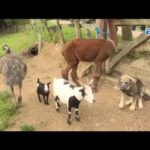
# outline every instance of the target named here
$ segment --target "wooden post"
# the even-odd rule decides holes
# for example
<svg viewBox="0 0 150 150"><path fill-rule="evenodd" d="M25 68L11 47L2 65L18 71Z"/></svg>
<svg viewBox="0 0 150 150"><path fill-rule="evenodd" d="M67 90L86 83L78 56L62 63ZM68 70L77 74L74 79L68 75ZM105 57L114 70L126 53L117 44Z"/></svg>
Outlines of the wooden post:
<svg viewBox="0 0 150 150"><path fill-rule="evenodd" d="M61 30L61 26L59 22L59 19L56 19L56 23L58 28L59 35L61 43L62 44L66 43L65 42L65 40L63 34Z"/></svg>
<svg viewBox="0 0 150 150"><path fill-rule="evenodd" d="M35 21L35 19L30 19L30 23L32 27L33 30L37 29L36 28Z"/></svg>
<svg viewBox="0 0 150 150"><path fill-rule="evenodd" d="M109 35L110 39L114 41L115 45L117 46L118 41L117 32L115 25L115 20L113 19L107 19L108 26L109 30Z"/></svg>
<svg viewBox="0 0 150 150"><path fill-rule="evenodd" d="M132 39L132 33L131 26L122 26L122 40L127 41L132 41L133 37Z"/></svg>
<svg viewBox="0 0 150 150"><path fill-rule="evenodd" d="M39 32L38 37L38 49L40 55L41 52L41 34Z"/></svg>
<svg viewBox="0 0 150 150"><path fill-rule="evenodd" d="M87 30L87 39L90 39L91 37L91 32L88 28Z"/></svg>
<svg viewBox="0 0 150 150"><path fill-rule="evenodd" d="M41 19L41 22L43 30L44 30L45 28L48 33L50 37L52 36L50 32L49 31L47 24L47 20L45 19Z"/></svg>
<svg viewBox="0 0 150 150"><path fill-rule="evenodd" d="M79 21L79 19L74 19L75 30L76 34L76 38L81 39L82 37L80 26Z"/></svg>
<svg viewBox="0 0 150 150"><path fill-rule="evenodd" d="M115 46L117 46L118 41L117 32L117 31L114 24L114 19L107 19L106 22L107 20L109 31L109 38L114 42ZM105 72L109 74L111 71L109 67L111 60L112 56L108 58L105 63ZM115 47L115 52L116 50L116 49Z"/></svg>

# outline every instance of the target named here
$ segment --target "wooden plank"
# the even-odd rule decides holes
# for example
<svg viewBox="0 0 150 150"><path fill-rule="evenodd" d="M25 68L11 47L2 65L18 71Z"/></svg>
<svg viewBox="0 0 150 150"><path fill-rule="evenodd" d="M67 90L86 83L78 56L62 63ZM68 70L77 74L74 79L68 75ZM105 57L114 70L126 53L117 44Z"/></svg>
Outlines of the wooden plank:
<svg viewBox="0 0 150 150"><path fill-rule="evenodd" d="M150 37L150 36L148 36L143 33L138 37L138 38L133 41L129 45L125 46L125 48L116 55L113 57L108 59L111 59L109 60L109 64L107 64L108 67L106 71L109 73L112 68L126 55L132 50L134 49L143 43L147 41Z"/></svg>
<svg viewBox="0 0 150 150"><path fill-rule="evenodd" d="M115 25L119 26L128 25L143 25L150 26L150 19L116 19L115 24ZM82 26L91 30L94 30L97 26L97 24L95 23L91 24L82 24Z"/></svg>
<svg viewBox="0 0 150 150"><path fill-rule="evenodd" d="M117 19L116 18L115 25L119 25L117 26L121 25L119 26L124 25L150 25L150 19Z"/></svg>

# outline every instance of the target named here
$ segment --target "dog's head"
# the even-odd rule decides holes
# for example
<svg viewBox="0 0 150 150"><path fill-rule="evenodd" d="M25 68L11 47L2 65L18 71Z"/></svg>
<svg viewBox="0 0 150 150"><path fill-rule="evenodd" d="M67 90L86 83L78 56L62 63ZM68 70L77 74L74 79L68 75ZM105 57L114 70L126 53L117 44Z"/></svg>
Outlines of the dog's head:
<svg viewBox="0 0 150 150"><path fill-rule="evenodd" d="M121 91L124 92L128 91L130 88L131 87L136 83L136 79L128 75L122 75L119 80L119 85L118 85Z"/></svg>

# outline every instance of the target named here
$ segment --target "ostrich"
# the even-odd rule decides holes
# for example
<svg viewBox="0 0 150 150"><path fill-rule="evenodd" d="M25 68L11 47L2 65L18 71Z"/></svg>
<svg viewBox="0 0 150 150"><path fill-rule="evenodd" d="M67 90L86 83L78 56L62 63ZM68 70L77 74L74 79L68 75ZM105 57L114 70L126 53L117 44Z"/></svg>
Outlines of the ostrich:
<svg viewBox="0 0 150 150"><path fill-rule="evenodd" d="M19 92L18 103L19 105L22 101L22 97L21 93L22 87L22 82L25 77L27 73L27 65L23 62L19 56L12 52L12 50L6 45L4 45L2 49L6 51L6 53L0 60L0 70L5 79L6 85L8 85L10 88L12 93L15 100L15 105L16 103L16 98L14 90L14 86L17 85L19 86Z"/></svg>

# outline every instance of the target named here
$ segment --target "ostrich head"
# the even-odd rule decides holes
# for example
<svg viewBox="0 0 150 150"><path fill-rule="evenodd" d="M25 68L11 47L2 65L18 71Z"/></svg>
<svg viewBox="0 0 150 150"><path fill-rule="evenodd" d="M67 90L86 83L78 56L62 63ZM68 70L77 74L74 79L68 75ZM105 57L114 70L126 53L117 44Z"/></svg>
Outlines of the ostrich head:
<svg viewBox="0 0 150 150"><path fill-rule="evenodd" d="M4 50L7 52L5 53L10 53L11 51L9 47L7 47L9 46L5 44L3 47L3 51Z"/></svg>

